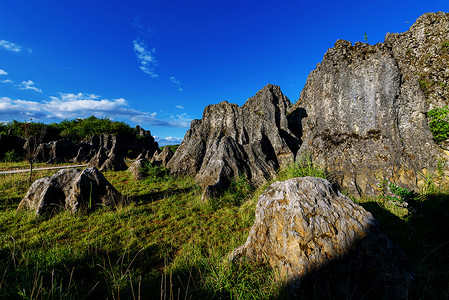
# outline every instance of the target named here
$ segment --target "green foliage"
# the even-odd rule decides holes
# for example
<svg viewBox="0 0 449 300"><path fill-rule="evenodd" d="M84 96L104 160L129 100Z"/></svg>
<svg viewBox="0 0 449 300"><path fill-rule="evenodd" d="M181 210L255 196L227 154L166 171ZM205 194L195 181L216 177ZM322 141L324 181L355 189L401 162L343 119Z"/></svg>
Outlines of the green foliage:
<svg viewBox="0 0 449 300"><path fill-rule="evenodd" d="M389 190L394 194L398 196L399 196L399 198L395 197L392 199L400 202L404 202L405 201L407 202L413 199L416 195L416 194L414 191L406 189L407 188L402 188L391 182L388 185Z"/></svg>
<svg viewBox="0 0 449 300"><path fill-rule="evenodd" d="M441 108L436 108L431 110L426 114L429 118L429 125L434 139L436 143L440 143L448 138L449 132L449 109L447 105Z"/></svg>
<svg viewBox="0 0 449 300"><path fill-rule="evenodd" d="M449 41L444 41L446 42L443 42L440 46L441 51L449 51Z"/></svg>
<svg viewBox="0 0 449 300"><path fill-rule="evenodd" d="M164 181L168 179L169 179L169 170L162 166L157 166L149 162L145 164L144 165L141 169L147 179L148 180L156 182Z"/></svg>
<svg viewBox="0 0 449 300"><path fill-rule="evenodd" d="M129 136L133 134L133 130L130 126L123 122L113 121L107 118L101 119L92 116L85 119L65 120L60 123L54 125L60 132L60 136L64 138L71 138L75 141L80 141L86 138L92 137L94 135L104 134L121 135Z"/></svg>
<svg viewBox="0 0 449 300"><path fill-rule="evenodd" d="M65 120L59 123L53 123L46 125L47 131L44 138L44 142L66 138L70 138L75 142L79 142L86 138L90 138L94 135L106 134L130 136L134 135L134 130L126 123L117 121L113 121L107 118L97 118L94 116L82 119ZM42 123L30 122L22 122L14 120L6 124L0 125L0 134L6 134L9 132L13 135L23 137L27 134L31 134L31 131L43 125Z"/></svg>
<svg viewBox="0 0 449 300"><path fill-rule="evenodd" d="M239 206L243 203L248 199L253 196L254 188L250 183L245 175L240 175L240 176L232 178L229 188L219 197L208 199L208 203L211 208L215 210L225 207Z"/></svg>
<svg viewBox="0 0 449 300"><path fill-rule="evenodd" d="M13 150L7 151L4 158L5 162L16 162L20 161L20 157L18 155L15 151L14 148Z"/></svg>
<svg viewBox="0 0 449 300"><path fill-rule="evenodd" d="M296 163L292 163L278 171L276 179L282 181L292 178L301 177L306 177L308 176L313 177L317 177L326 179L328 174L319 166L313 162L310 155L305 155L301 157Z"/></svg>
<svg viewBox="0 0 449 300"><path fill-rule="evenodd" d="M276 279L276 271L266 262L253 260L246 258L244 258L239 261L230 262L219 270L215 270L213 279L209 281L210 286L219 292L229 294L231 299L276 299L281 298L283 290L281 285Z"/></svg>

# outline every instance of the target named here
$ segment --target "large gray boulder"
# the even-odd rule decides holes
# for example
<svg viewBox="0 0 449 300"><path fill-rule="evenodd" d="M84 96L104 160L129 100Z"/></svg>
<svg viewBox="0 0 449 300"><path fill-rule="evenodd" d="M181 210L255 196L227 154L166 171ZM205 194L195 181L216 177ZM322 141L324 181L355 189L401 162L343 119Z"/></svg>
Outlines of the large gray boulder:
<svg viewBox="0 0 449 300"><path fill-rule="evenodd" d="M351 194L359 196L364 194L371 196L379 193L379 184L384 179L410 189L416 189L420 179L419 173L427 174L437 169L439 160L447 161L449 155L433 141L426 114L431 109L449 104L449 91L446 87L449 83L449 47L445 46L449 38L449 14L441 13L430 13L421 16L407 32L399 34L387 34L385 43L380 43L373 46L358 42L353 45L347 41L340 40L336 42L335 47L328 50L323 59L309 75L305 86L296 105L290 111L290 121L301 125L303 143L297 156L310 155L315 163L319 164L332 174L337 182Z"/></svg>
<svg viewBox="0 0 449 300"><path fill-rule="evenodd" d="M110 184L97 168L93 167L82 170L78 169L67 169L61 170L49 177L42 178L35 181L19 204L18 210L27 209L35 211L37 215L41 215L64 209L68 210L73 213L82 210L93 210L100 206L104 206L113 207L122 202L123 198L121 194Z"/></svg>
<svg viewBox="0 0 449 300"><path fill-rule="evenodd" d="M215 105L210 105L205 108L202 119L193 121L181 144L167 166L175 174L188 174L195 175L195 179L206 191L209 196L218 193L228 186L233 177L245 175L253 185L259 185L274 175L279 167L294 161L296 152L299 146L299 139L290 131L287 116L287 110L291 104L287 97L283 95L279 87L271 85L267 85L241 107L235 104L231 104L225 101Z"/></svg>
<svg viewBox="0 0 449 300"><path fill-rule="evenodd" d="M279 279L284 280L293 296L308 299L360 299L364 297L368 299L406 299L413 276L409 271L403 252L388 239L381 231L378 224L371 214L336 189L326 180L320 178L304 177L273 183L260 197L257 204L255 220L245 244L234 250L230 257L231 260L238 260L245 257L257 260L267 260L270 265L279 271Z"/></svg>

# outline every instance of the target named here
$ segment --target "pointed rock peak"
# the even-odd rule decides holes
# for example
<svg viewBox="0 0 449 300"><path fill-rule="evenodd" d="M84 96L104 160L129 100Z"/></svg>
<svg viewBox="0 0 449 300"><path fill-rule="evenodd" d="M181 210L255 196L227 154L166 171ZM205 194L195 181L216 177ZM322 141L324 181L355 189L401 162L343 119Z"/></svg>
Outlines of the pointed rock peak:
<svg viewBox="0 0 449 300"><path fill-rule="evenodd" d="M284 96L279 86L274 85L268 84L257 92L255 96L249 98L243 106L245 108L249 110L260 111L265 110L266 106L273 105L280 108L282 110L287 107L291 104L288 98Z"/></svg>

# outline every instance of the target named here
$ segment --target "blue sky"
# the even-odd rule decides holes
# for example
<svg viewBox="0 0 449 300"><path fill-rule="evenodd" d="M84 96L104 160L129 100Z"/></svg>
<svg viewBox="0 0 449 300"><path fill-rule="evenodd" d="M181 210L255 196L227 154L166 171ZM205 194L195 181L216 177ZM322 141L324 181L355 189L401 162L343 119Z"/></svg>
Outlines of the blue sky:
<svg viewBox="0 0 449 300"><path fill-rule="evenodd" d="M0 123L13 120L52 122L93 115L127 122L133 126L138 124L151 131L161 144L180 143L192 119L201 118L205 106L225 100L241 105L268 83L279 85L286 96L293 102L297 100L309 74L321 60L327 49L333 46L336 40L363 41L366 32L369 44L383 42L386 32L404 32L425 12L449 11L448 1L237 1L142 1L138 0L116 1L93 0L63 1L15 1L0 1Z"/></svg>

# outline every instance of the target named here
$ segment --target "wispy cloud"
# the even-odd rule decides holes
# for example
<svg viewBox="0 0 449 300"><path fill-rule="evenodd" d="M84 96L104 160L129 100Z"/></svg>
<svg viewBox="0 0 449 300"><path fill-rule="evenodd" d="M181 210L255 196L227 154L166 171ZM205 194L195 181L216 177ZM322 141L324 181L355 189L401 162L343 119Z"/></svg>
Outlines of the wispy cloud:
<svg viewBox="0 0 449 300"><path fill-rule="evenodd" d="M31 80L26 80L28 81L23 81L19 84L16 86L20 89L25 90L32 90L37 92L42 93L42 90L36 87L34 82Z"/></svg>
<svg viewBox="0 0 449 300"><path fill-rule="evenodd" d="M56 97L51 97L47 100L39 102L16 99L12 99L7 97L0 97L0 122L9 121L13 119L32 119L37 121L70 119L75 118L84 118L93 115L100 117L108 117L112 119L118 119L146 126L179 127L186 128L192 119L187 114L164 116L160 117L157 113L153 113L145 112L131 108L125 99L121 98L109 100L95 94L77 93L61 93Z"/></svg>
<svg viewBox="0 0 449 300"><path fill-rule="evenodd" d="M182 84L178 79L172 76L169 78L171 82L175 84L177 86L177 90L180 92L182 92L183 91Z"/></svg>
<svg viewBox="0 0 449 300"><path fill-rule="evenodd" d="M146 43L142 39L138 38L133 41L133 45L135 54L139 63L139 68L145 73L149 75L153 78L159 77L155 70L155 68L159 65L155 57L155 48L148 49Z"/></svg>
<svg viewBox="0 0 449 300"><path fill-rule="evenodd" d="M181 105L176 105L175 107L179 109L183 109L185 108Z"/></svg>
<svg viewBox="0 0 449 300"><path fill-rule="evenodd" d="M6 75L9 74L5 71L1 69L0 70L0 75Z"/></svg>
<svg viewBox="0 0 449 300"><path fill-rule="evenodd" d="M5 80L0 81L2 83L13 83L13 81L9 79L5 79Z"/></svg>
<svg viewBox="0 0 449 300"><path fill-rule="evenodd" d="M22 51L22 47L14 43L8 41L2 40L0 40L0 47L1 47L8 51L15 52L20 52Z"/></svg>
<svg viewBox="0 0 449 300"><path fill-rule="evenodd" d="M155 140L157 141L160 146L170 145L174 145L179 144L181 143L183 139L178 137L172 137L170 136L163 138L156 136L155 135Z"/></svg>

